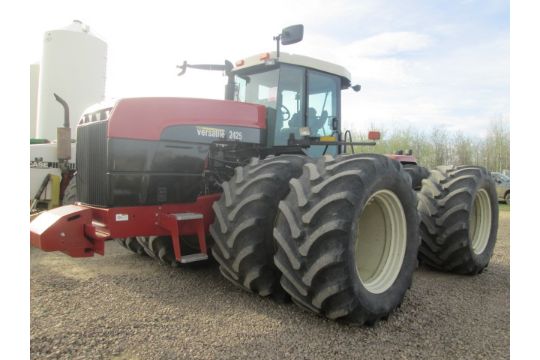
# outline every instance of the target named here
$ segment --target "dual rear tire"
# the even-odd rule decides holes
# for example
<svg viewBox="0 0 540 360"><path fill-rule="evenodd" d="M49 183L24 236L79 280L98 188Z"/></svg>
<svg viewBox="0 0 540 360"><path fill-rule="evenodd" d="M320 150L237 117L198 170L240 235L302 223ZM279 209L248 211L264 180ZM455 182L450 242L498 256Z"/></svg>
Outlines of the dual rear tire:
<svg viewBox="0 0 540 360"><path fill-rule="evenodd" d="M495 183L485 168L476 166L441 166L431 172L430 177L424 180L422 188L418 195L419 200L418 209L422 220L420 228L422 243L419 253L419 261L435 269L454 273L474 275L480 273L488 266L495 246L498 226L498 204Z"/></svg>

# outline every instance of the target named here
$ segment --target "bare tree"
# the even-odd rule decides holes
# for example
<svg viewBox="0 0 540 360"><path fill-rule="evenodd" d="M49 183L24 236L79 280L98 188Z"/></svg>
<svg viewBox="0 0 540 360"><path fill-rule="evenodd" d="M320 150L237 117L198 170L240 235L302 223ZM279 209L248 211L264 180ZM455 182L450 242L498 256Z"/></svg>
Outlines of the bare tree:
<svg viewBox="0 0 540 360"><path fill-rule="evenodd" d="M475 160L473 156L474 154L474 147L472 139L467 137L460 131L455 134L452 143L452 149L454 153L453 160L453 164L459 165L474 164Z"/></svg>
<svg viewBox="0 0 540 360"><path fill-rule="evenodd" d="M381 140L373 147L355 147L355 152L365 152L385 154L392 154L399 150L412 150L419 164L429 168L433 168L439 165L464 165L468 164L484 166L490 171L501 171L510 169L510 132L508 122L501 118L491 121L488 134L485 138L474 138L466 135L462 132L452 133L441 127L435 128L429 133L413 128L379 129L381 133ZM367 141L367 135L359 132L353 132L352 136L355 141ZM351 152L350 146L346 152ZM371 128L376 129L372 124Z"/></svg>

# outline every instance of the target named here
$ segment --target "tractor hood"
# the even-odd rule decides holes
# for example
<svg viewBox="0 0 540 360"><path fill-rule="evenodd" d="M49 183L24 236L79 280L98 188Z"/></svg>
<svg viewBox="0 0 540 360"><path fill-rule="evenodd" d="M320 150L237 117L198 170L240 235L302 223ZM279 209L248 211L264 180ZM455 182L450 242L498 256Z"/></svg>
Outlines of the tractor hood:
<svg viewBox="0 0 540 360"><path fill-rule="evenodd" d="M154 98L127 98L117 101L107 118L109 120L107 138L121 138L147 140L159 140L163 132L169 127L183 125L202 125L209 126L214 125L260 129L266 129L266 110L264 106L223 100L184 98L158 97Z"/></svg>

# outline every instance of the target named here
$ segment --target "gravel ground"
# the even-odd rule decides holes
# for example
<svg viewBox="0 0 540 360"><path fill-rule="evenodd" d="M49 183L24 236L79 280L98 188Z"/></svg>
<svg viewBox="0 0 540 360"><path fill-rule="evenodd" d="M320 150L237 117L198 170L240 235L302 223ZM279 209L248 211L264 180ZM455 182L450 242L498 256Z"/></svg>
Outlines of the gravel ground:
<svg viewBox="0 0 540 360"><path fill-rule="evenodd" d="M62 254L46 253L31 248L31 359L154 359L303 358L307 359L334 358L398 359L405 358L492 359L509 358L510 323L509 212L501 210L498 242L490 265L483 274L473 277L438 273L422 267L415 272L413 286L407 294L402 307L384 321L371 328L342 325L303 311L293 304L282 304L241 291L221 277L216 265L210 264L177 269L160 266L157 262L131 253L114 242L108 242L105 257L97 256L86 259L74 259Z"/></svg>

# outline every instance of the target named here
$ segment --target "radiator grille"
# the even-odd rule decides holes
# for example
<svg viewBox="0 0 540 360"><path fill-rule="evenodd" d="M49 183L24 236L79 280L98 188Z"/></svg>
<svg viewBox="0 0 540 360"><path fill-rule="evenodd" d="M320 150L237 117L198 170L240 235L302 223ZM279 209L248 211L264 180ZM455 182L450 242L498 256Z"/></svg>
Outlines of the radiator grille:
<svg viewBox="0 0 540 360"><path fill-rule="evenodd" d="M77 192L79 201L90 205L101 206L108 206L108 200L107 155L107 135L108 121L97 121L77 127L77 149L76 156L77 178Z"/></svg>

